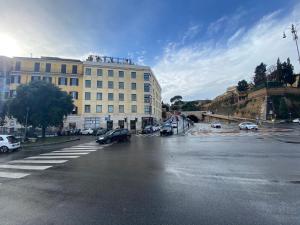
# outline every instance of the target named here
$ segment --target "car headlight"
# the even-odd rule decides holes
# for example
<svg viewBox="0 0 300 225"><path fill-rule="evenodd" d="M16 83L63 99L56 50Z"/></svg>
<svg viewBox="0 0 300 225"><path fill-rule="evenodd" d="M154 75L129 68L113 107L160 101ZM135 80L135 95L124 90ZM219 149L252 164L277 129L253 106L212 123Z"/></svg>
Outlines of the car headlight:
<svg viewBox="0 0 300 225"><path fill-rule="evenodd" d="M103 140L105 138L103 137L99 137L98 140Z"/></svg>

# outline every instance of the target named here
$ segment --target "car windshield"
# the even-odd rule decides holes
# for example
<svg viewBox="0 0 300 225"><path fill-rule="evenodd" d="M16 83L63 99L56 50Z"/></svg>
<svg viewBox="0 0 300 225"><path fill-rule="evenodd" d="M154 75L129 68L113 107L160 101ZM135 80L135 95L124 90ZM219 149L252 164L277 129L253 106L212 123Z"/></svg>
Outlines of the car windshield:
<svg viewBox="0 0 300 225"><path fill-rule="evenodd" d="M105 135L107 135L107 136L112 134L116 131L113 130L108 131Z"/></svg>

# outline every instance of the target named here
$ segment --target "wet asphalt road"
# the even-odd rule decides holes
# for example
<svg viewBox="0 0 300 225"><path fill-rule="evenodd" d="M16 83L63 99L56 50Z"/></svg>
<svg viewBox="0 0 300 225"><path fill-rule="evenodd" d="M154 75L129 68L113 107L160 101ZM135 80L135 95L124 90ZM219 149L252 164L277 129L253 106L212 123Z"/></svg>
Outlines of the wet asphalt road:
<svg viewBox="0 0 300 225"><path fill-rule="evenodd" d="M300 145L281 142L270 137L246 136L226 136L194 136L150 137L141 136L133 137L130 143L117 143L76 159L71 159L66 163L57 165L47 170L31 172L29 176L19 179L0 179L0 225L55 224L75 225L80 224L176 224L180 225L197 224L222 224L226 225L247 224L251 225L258 224L300 224ZM27 156L37 155L42 152L52 151L65 147L91 141L90 137L77 142L15 153L13 156L0 155L0 165L10 160Z"/></svg>

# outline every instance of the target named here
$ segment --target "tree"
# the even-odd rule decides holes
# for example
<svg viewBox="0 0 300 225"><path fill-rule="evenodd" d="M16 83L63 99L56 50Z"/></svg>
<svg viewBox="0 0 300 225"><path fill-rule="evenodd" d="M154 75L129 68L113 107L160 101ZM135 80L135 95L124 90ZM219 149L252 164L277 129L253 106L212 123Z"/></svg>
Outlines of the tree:
<svg viewBox="0 0 300 225"><path fill-rule="evenodd" d="M195 111L199 110L198 103L197 101L187 101L189 102L184 102L184 103L181 108L183 112L184 111Z"/></svg>
<svg viewBox="0 0 300 225"><path fill-rule="evenodd" d="M176 103L174 102L181 101L182 100L182 96L178 95L175 96L170 99L171 104L172 103Z"/></svg>
<svg viewBox="0 0 300 225"><path fill-rule="evenodd" d="M255 71L254 82L255 86L261 85L266 83L267 78L266 77L266 64L262 63L256 67Z"/></svg>
<svg viewBox="0 0 300 225"><path fill-rule="evenodd" d="M0 126L3 126L5 123L5 113L6 115L5 110L5 102L1 100L0 101Z"/></svg>
<svg viewBox="0 0 300 225"><path fill-rule="evenodd" d="M291 65L290 60L288 57L287 62L282 63L282 68L283 80L285 84L289 84L291 85L295 82L296 78L293 72L294 68L292 64Z"/></svg>
<svg viewBox="0 0 300 225"><path fill-rule="evenodd" d="M238 82L237 90L240 92L244 92L248 90L249 86L246 80L242 80Z"/></svg>
<svg viewBox="0 0 300 225"><path fill-rule="evenodd" d="M284 98L283 97L280 99L279 110L279 117L283 119L289 118L288 117L288 107Z"/></svg>
<svg viewBox="0 0 300 225"><path fill-rule="evenodd" d="M58 87L52 84L42 81L35 81L25 85L21 85L17 88L16 93L17 91L16 97L9 102L10 115L17 119L20 124L25 125L26 123L26 115L28 111L27 124L36 127L42 127L42 137L45 137L45 131L48 126L57 126L62 124L64 117L71 113L74 107L72 100L72 97L65 92L61 91Z"/></svg>

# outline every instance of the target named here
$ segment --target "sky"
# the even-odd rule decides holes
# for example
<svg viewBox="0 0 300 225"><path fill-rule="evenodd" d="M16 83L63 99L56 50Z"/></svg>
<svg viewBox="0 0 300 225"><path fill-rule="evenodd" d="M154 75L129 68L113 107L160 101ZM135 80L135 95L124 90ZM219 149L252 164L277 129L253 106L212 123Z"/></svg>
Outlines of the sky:
<svg viewBox="0 0 300 225"><path fill-rule="evenodd" d="M289 29L292 23L298 24L300 34L300 2L296 0L160 0L104 0L0 0L0 55L13 56L53 56L75 58L83 60L90 54L104 55L122 57L130 57L138 64L150 66L161 84L163 101L168 101L173 95L182 95L184 100L211 99L225 92L227 87L234 85L241 79L252 80L255 67L262 62L270 66L276 63L278 56L283 62L288 56L295 67L295 72L300 73L300 67L297 58L296 46ZM286 31L287 39L282 38L283 31Z"/></svg>

